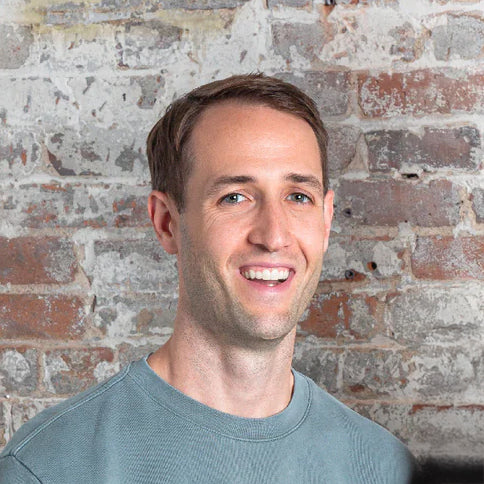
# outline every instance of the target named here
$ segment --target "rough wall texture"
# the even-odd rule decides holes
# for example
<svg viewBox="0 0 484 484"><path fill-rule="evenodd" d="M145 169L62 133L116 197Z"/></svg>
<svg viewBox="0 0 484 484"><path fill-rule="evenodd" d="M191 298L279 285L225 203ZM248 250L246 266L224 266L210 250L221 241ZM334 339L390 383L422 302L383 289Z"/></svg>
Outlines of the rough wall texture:
<svg viewBox="0 0 484 484"><path fill-rule="evenodd" d="M476 464L484 454L484 186L482 143L484 132L484 2L473 0L341 0L333 7L320 0L197 0L142 1L94 0L79 2L13 0L0 3L0 448L24 421L46 407L115 373L121 366L163 343L170 333L177 297L175 261L162 252L152 233L145 208L149 185L144 143L147 132L173 98L204 82L236 73L261 70L296 83L315 98L329 130L331 183L336 192L336 219L320 285L299 328L294 365L351 406L393 431L420 457L453 464L462 469Z"/></svg>

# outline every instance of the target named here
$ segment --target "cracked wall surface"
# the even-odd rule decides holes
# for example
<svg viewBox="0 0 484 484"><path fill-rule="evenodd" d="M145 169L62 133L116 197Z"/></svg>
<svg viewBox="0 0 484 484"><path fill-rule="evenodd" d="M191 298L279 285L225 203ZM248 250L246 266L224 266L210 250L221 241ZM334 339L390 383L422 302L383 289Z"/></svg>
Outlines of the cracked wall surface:
<svg viewBox="0 0 484 484"><path fill-rule="evenodd" d="M0 448L25 420L66 397L108 377L130 361L150 352L170 337L177 301L176 261L162 251L152 232L146 210L146 198L151 189L144 141L150 129L173 99L205 82L234 74L261 71L295 83L314 98L329 132L329 170L331 187L335 190L335 222L318 289L298 326L294 366L353 408L385 426L403 440L421 460L476 474L484 453L484 185L482 140L484 135L484 0L341 0L331 7L321 0L86 1L24 0L0 3Z"/></svg>

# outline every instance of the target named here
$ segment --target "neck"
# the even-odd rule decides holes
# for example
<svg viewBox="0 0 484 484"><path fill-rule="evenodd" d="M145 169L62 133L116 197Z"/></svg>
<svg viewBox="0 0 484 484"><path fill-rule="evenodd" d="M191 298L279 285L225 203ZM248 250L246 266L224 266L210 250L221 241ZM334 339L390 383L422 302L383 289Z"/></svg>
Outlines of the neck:
<svg viewBox="0 0 484 484"><path fill-rule="evenodd" d="M242 417L253 418L261 418L270 416L280 412L290 403L293 387L293 378L291 367L295 335L295 328L284 338L276 343L272 342L258 347L244 347L218 342L214 337L199 326L185 324L175 321L175 330L169 341L149 357L148 362L152 369L169 384L188 396L206 405L223 412Z"/></svg>

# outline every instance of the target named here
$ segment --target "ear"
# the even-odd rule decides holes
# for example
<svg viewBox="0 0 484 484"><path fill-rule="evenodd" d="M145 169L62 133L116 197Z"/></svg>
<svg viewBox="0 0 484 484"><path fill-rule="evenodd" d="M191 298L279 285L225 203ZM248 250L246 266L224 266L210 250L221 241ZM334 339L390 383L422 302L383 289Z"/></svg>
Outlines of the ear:
<svg viewBox="0 0 484 484"><path fill-rule="evenodd" d="M328 247L328 242L331 228L331 224L333 216L333 208L334 192L329 189L324 198L323 208L324 232L324 237L323 248L325 253Z"/></svg>
<svg viewBox="0 0 484 484"><path fill-rule="evenodd" d="M168 254L176 254L178 251L178 233L179 213L173 200L165 193L159 191L153 190L148 197L148 212L155 232L160 243Z"/></svg>

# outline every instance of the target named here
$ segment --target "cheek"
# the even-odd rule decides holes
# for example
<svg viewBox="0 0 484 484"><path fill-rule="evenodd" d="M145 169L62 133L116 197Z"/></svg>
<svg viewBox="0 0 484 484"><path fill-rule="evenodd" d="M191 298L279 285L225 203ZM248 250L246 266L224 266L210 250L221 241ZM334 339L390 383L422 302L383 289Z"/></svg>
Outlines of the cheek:
<svg viewBox="0 0 484 484"><path fill-rule="evenodd" d="M324 226L322 222L316 221L307 221L307 223L300 226L298 230L298 238L300 242L300 245L305 254L308 259L322 259L324 250Z"/></svg>

